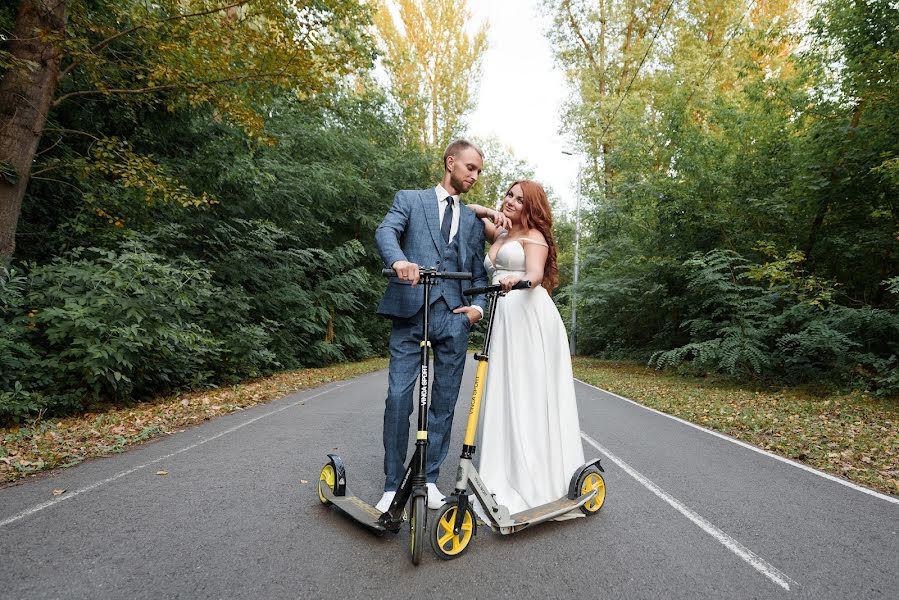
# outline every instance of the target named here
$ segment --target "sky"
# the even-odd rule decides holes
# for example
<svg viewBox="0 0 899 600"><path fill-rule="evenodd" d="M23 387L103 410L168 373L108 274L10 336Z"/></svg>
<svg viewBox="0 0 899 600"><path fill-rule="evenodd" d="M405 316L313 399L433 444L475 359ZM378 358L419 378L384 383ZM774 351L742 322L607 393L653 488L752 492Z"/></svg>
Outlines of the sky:
<svg viewBox="0 0 899 600"><path fill-rule="evenodd" d="M560 132L562 107L569 94L563 71L554 63L550 45L544 34L550 19L539 14L540 0L469 0L468 4L475 24L489 21L489 48L485 54L482 66L482 76L476 107L468 119L470 135L480 137L492 136L511 149L516 158L523 160L534 169L537 180L550 186L565 208L573 210L575 204L576 182L579 157L562 154L563 150L572 150L574 144Z"/></svg>

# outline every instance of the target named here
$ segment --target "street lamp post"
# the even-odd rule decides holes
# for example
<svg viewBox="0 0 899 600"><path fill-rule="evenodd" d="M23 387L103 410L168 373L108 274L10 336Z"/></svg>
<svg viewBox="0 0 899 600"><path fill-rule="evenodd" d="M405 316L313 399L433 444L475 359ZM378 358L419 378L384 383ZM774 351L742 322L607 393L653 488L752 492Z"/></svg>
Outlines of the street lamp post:
<svg viewBox="0 0 899 600"><path fill-rule="evenodd" d="M569 338L569 344L571 357L576 354L576 312L577 290L579 270L579 255L580 221L581 189L581 171L579 167L578 172L576 199L575 247L574 253L573 276L571 298L571 322ZM566 151L561 152L572 157L573 153Z"/></svg>

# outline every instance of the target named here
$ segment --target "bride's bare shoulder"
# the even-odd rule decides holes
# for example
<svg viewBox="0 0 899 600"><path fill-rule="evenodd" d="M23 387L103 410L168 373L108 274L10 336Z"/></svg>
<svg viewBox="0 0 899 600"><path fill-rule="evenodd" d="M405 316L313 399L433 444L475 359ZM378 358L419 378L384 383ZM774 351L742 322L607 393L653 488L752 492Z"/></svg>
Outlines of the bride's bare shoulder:
<svg viewBox="0 0 899 600"><path fill-rule="evenodd" d="M522 242L532 242L544 246L548 246L548 245L544 236L539 230L535 229L530 229L525 235L520 238Z"/></svg>

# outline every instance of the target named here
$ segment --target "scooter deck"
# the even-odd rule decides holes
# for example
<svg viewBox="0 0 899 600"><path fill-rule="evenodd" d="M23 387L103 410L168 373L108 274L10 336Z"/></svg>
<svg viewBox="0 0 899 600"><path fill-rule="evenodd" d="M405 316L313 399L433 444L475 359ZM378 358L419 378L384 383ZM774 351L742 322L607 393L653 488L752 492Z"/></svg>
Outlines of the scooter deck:
<svg viewBox="0 0 899 600"><path fill-rule="evenodd" d="M319 481L319 488L322 496L336 507L363 525L377 532L384 532L389 530L379 520L381 513L375 508L357 497L352 495L336 496L329 485L323 481Z"/></svg>
<svg viewBox="0 0 899 600"><path fill-rule="evenodd" d="M579 508L591 500L596 496L596 489L574 499L564 497L552 502L539 506L511 515L512 524L509 526L513 531L557 517ZM506 529L505 525L500 528Z"/></svg>

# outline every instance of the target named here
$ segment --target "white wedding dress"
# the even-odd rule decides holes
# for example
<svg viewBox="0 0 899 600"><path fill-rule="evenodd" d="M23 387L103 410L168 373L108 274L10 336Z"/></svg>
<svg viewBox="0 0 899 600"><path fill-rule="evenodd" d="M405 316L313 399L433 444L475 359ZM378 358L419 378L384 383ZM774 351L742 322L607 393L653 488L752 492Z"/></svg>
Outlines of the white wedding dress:
<svg viewBox="0 0 899 600"><path fill-rule="evenodd" d="M567 494L570 478L584 461L567 335L560 315L550 296L541 285L530 289L514 290L497 300L485 388L479 423L479 441L476 454L480 457L478 473L498 503L507 507L512 514L559 499ZM493 263L488 255L485 259L485 267L494 284L507 275L525 276L525 255L521 240L507 240L500 248ZM562 516L569 518L583 515L579 510ZM475 507L483 519L482 509L476 501Z"/></svg>

